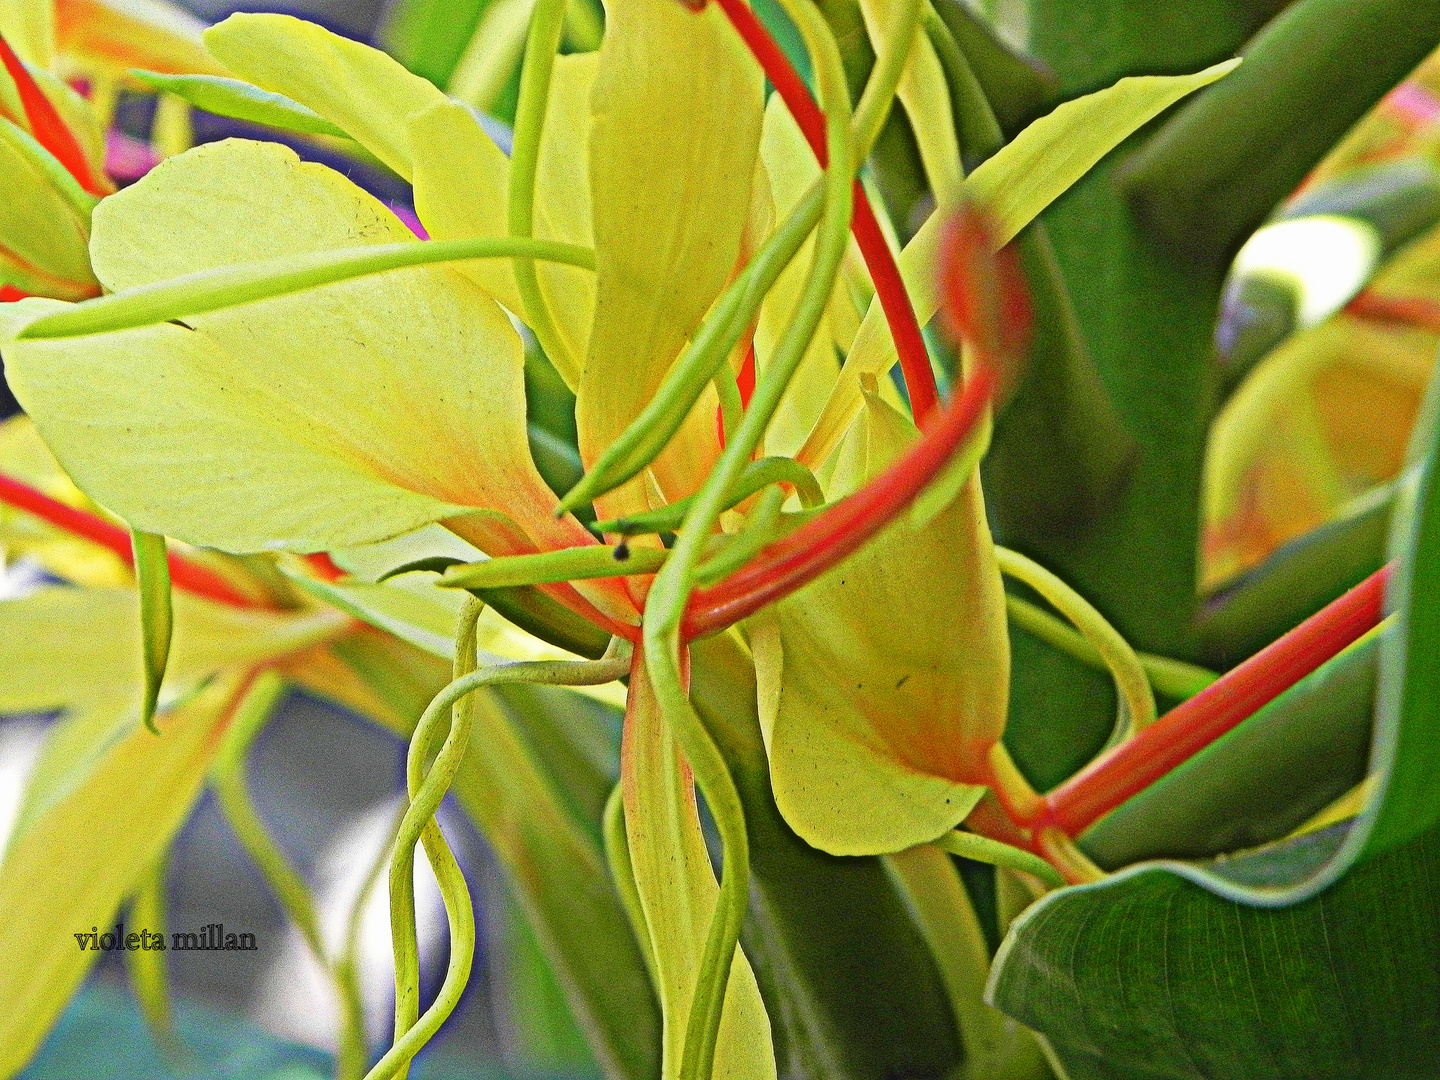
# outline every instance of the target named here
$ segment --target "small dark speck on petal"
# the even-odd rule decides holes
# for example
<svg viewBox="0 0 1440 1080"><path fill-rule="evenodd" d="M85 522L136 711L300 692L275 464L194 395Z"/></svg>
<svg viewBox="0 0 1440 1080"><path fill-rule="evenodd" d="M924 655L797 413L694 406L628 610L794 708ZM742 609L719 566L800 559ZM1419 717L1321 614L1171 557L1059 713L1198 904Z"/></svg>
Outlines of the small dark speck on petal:
<svg viewBox="0 0 1440 1080"><path fill-rule="evenodd" d="M631 553L627 543L622 542L615 547L613 554L614 559L618 562L623 562L629 559Z"/></svg>

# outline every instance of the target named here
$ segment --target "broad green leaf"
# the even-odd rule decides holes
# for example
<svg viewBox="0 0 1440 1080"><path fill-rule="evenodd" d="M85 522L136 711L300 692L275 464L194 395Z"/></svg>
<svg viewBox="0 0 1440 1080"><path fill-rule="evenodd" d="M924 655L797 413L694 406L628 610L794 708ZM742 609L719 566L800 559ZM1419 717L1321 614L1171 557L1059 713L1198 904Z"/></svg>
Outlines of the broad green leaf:
<svg viewBox="0 0 1440 1080"><path fill-rule="evenodd" d="M242 551L282 547L322 550L379 540L444 518L497 554L592 542L577 522L552 518L554 498L533 467L526 439L521 342L499 308L462 277L444 269L417 268L195 317L187 325L164 325L65 344L17 343L4 347L8 378L51 446L82 487L137 526L199 544ZM388 210L333 171L300 161L283 146L231 140L169 159L140 182L104 202L97 215L93 259L109 288L123 290L213 267L371 243L401 243L410 233ZM17 320L42 309L29 300L14 306ZM455 367L454 356L486 356L486 362ZM151 223L157 213L168 222L160 243ZM222 479L229 492L217 502L215 484Z"/></svg>
<svg viewBox="0 0 1440 1080"><path fill-rule="evenodd" d="M30 1057L88 968L102 953L79 948L75 934L108 924L121 903L168 846L198 796L240 678L236 673L218 679L168 718L160 739L136 725L119 738L94 747L95 763L85 784L59 793L17 829L0 864L0 901L8 915L0 931L0 995L10 1006L0 1018L0 1074L11 1075Z"/></svg>
<svg viewBox="0 0 1440 1080"><path fill-rule="evenodd" d="M442 87L446 86L482 14L493 0L401 0L388 6L376 32L376 43L411 71Z"/></svg>
<svg viewBox="0 0 1440 1080"><path fill-rule="evenodd" d="M777 806L804 840L834 855L892 853L933 839L958 825L973 806L977 785L987 773L988 753L1004 731L1009 671L1003 595L977 479L973 476L949 505L918 530L903 518L844 562L782 602L752 632L763 724ZM917 435L911 422L872 396L839 451L826 496L834 500L885 469Z"/></svg>
<svg viewBox="0 0 1440 1080"><path fill-rule="evenodd" d="M307 107L278 94L267 92L240 80L216 76L190 75L174 75L138 70L131 74L156 90L175 94L197 108L218 115L296 132L347 137L345 132Z"/></svg>
<svg viewBox="0 0 1440 1080"><path fill-rule="evenodd" d="M691 773L662 715L638 655L631 678L621 757L621 779L631 865L658 970L658 992L663 1020L661 1080L677 1078L701 959L720 892L701 831ZM774 1078L777 1073L770 1024L749 959L737 944L728 981L715 1051L714 1074L737 1078Z"/></svg>
<svg viewBox="0 0 1440 1080"><path fill-rule="evenodd" d="M132 529L131 534L140 616L142 665L144 690L141 717L146 726L156 734L155 715L171 647L174 617L166 540L163 536Z"/></svg>
<svg viewBox="0 0 1440 1080"><path fill-rule="evenodd" d="M235 14L204 32L205 48L235 74L263 89L299 102L344 131L407 181L412 177L414 158L407 131L409 117L448 100L432 83L410 72L380 51L289 16L269 14Z"/></svg>
<svg viewBox="0 0 1440 1080"><path fill-rule="evenodd" d="M1189 1076L1244 1077L1260 1080L1372 1080L1433 1075L1440 1067L1440 1029L1433 1006L1440 982L1430 958L1440 946L1440 906L1434 884L1440 865L1440 836L1432 830L1357 868L1315 898L1285 909L1255 908L1220 897L1153 864L1140 864L1100 883L1051 893L1019 917L996 959L988 994L996 1006L1046 1035L1073 1080L1162 1080ZM1236 880L1271 877L1288 862L1302 867L1327 858L1347 829L1340 825L1287 844L1230 859L1224 870Z"/></svg>
<svg viewBox="0 0 1440 1080"><path fill-rule="evenodd" d="M578 391L577 422L582 460L592 464L649 401L684 344L732 274L747 220L762 117L762 75L718 9L694 14L668 0L619 0L611 5L592 92L589 175L597 265L596 315ZM719 453L714 422L715 399L707 393L671 446L651 468L667 501L692 493ZM596 506L605 518L650 508L639 480Z"/></svg>
<svg viewBox="0 0 1440 1080"><path fill-rule="evenodd" d="M659 1063L660 1018L642 960L619 899L611 886L594 829L582 826L566 806L565 797L521 737L516 723L493 695L475 695L471 751L463 760L452 787L462 808L471 816L505 869L515 898L554 970L593 1053L610 1077L637 1080L655 1076Z"/></svg>
<svg viewBox="0 0 1440 1080"><path fill-rule="evenodd" d="M1309 0L1290 5L1245 47L1245 66L1235 78L1186 106L1138 154L1124 182L1141 215L1156 233L1202 261L1234 250L1307 175L1323 155L1375 104L1436 48L1433 28L1440 16L1437 0Z"/></svg>
<svg viewBox="0 0 1440 1080"><path fill-rule="evenodd" d="M1005 244L1127 137L1178 100L1226 75L1240 61L1229 61L1191 75L1130 77L1108 88L1067 102L1031 125L966 178L961 193L982 205L995 219L995 243ZM798 456L806 463L822 462L838 443L850 421L861 406L859 375L885 373L898 359L878 302L872 302L823 415ZM930 217L902 252L898 264L922 326L934 315L939 305L937 261L944 218L937 214Z"/></svg>

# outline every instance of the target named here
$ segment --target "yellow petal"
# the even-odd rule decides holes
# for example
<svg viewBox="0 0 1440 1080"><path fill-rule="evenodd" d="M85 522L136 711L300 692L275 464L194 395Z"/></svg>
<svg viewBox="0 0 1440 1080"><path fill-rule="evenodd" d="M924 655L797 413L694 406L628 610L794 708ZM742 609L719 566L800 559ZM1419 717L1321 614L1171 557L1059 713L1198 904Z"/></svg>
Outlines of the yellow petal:
<svg viewBox="0 0 1440 1080"><path fill-rule="evenodd" d="M794 455L818 418L840 371L828 315L819 326L766 433L764 445L766 454ZM765 112L760 154L769 180L776 221L785 219L820 175L819 165L796 124L778 95L772 95ZM754 338L757 372L762 375L794 312L808 274L814 245L814 237L807 239L763 302ZM831 306L848 303L840 283Z"/></svg>
<svg viewBox="0 0 1440 1080"><path fill-rule="evenodd" d="M207 54L200 40L205 23L180 7L160 0L54 0L57 48L66 58L67 66L86 73L99 68L120 72L136 67L173 74L228 74ZM25 0L36 7L52 6L42 0Z"/></svg>
<svg viewBox="0 0 1440 1080"><path fill-rule="evenodd" d="M762 115L761 74L717 9L694 14L672 0L615 0L609 6L592 99L593 123L590 139L590 187L597 261L598 298L585 369L580 382L577 420L582 458L590 464L640 411L734 269L747 219ZM671 500L695 490L718 452L713 397L693 417L652 471L665 498ZM647 506L641 477L602 503L606 518Z"/></svg>
<svg viewBox="0 0 1440 1080"><path fill-rule="evenodd" d="M5 177L4 199L0 199L0 250L34 273L55 281L58 287L69 286L70 292L56 292L60 296L75 296L75 286L94 286L95 278L91 271L87 248L88 236L85 222L44 173L34 166L16 143L23 137L14 126L0 123L0 174Z"/></svg>
<svg viewBox="0 0 1440 1080"><path fill-rule="evenodd" d="M53 59L55 30L55 5L47 0L0 0L0 32L22 60L37 67L48 68Z"/></svg>
<svg viewBox="0 0 1440 1080"><path fill-rule="evenodd" d="M922 27L916 31L897 89L897 95L909 119L930 188L942 206L948 205L958 192L963 175L949 92L941 64L924 31ZM877 52L885 51L885 29L893 18L894 9L907 0L861 0L860 7L870 40L877 43Z"/></svg>
<svg viewBox="0 0 1440 1080"><path fill-rule="evenodd" d="M218 679L195 700L167 719L159 738L137 724L122 737L97 747L82 774L42 792L31 792L45 808L16 830L0 867L0 904L7 915L0 927L0 994L7 1006L0 1015L0 1074L13 1075L26 1063L89 967L103 953L80 948L74 935L97 925L104 933L121 902L172 841L199 793L225 721L225 705L236 689L236 676Z"/></svg>
<svg viewBox="0 0 1440 1080"><path fill-rule="evenodd" d="M372 542L470 512L466 535L494 555L593 542L574 519L553 519L554 497L536 472L528 451L520 342L504 313L466 278L445 268L414 268L195 317L189 326L165 325L80 340L7 345L4 354L11 383L60 460L81 487L136 527L232 552L280 548L324 550ZM94 260L108 287L121 289L225 264L408 238L410 234L388 210L341 176L275 145L232 140L171 158L136 185L102 202L95 218Z"/></svg>
<svg viewBox="0 0 1440 1080"><path fill-rule="evenodd" d="M699 966L719 892L700 827L691 775L663 718L639 657L632 675L623 739L621 778L630 861L658 969L657 988L663 1012L662 1080L677 1078ZM737 1080L773 1080L776 1073L770 1026L751 966L737 945L726 992L712 1075Z"/></svg>
<svg viewBox="0 0 1440 1080"><path fill-rule="evenodd" d="M235 74L265 90L291 97L333 122L407 181L412 177L413 156L407 131L409 117L450 100L430 82L413 74L384 53L293 17L273 14L236 14L205 31L204 42L209 52Z"/></svg>
<svg viewBox="0 0 1440 1080"><path fill-rule="evenodd" d="M63 579L82 585L115 587L133 585L134 579L127 563L111 551L59 529L27 513L0 502L0 555L7 559L29 558ZM40 438L29 418L20 413L0 423L0 473L18 480L63 503L93 511L93 504L76 488Z"/></svg>
<svg viewBox="0 0 1440 1080"><path fill-rule="evenodd" d="M835 854L854 855L898 851L933 839L958 824L977 798L987 753L1003 732L1008 700L1009 656L1003 597L978 483L973 477L953 502L918 532L902 517L855 555L775 607L773 627L752 641L761 693L761 714L777 805L793 829L808 843ZM836 498L886 466L916 435L914 425L875 396L867 394L866 405L838 452L826 496Z"/></svg>
<svg viewBox="0 0 1440 1080"><path fill-rule="evenodd" d="M1250 373L1213 422L1207 444L1203 484L1200 590L1206 593L1259 564L1279 546L1341 515L1347 502L1398 474L1404 462L1407 442L1433 367L1439 336L1428 330L1369 322L1341 314L1315 328L1297 333L1263 359Z"/></svg>

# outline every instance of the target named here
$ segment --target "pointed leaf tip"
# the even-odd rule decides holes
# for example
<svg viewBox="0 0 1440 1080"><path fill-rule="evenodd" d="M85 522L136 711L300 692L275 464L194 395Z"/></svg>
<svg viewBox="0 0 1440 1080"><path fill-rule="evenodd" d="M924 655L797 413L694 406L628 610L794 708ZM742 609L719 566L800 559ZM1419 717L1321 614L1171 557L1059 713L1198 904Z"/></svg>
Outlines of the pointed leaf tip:
<svg viewBox="0 0 1440 1080"><path fill-rule="evenodd" d="M140 614L144 693L142 717L146 726L156 735L160 734L155 719L160 691L169 657L173 625L173 608L166 542L163 535L133 529L131 534L134 557L134 566L140 600Z"/></svg>

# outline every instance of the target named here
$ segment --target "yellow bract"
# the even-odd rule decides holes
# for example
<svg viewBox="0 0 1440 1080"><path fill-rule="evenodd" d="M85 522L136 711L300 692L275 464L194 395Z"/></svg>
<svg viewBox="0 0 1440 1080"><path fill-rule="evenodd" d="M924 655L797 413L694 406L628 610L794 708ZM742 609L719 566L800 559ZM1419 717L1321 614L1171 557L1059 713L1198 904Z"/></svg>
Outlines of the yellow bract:
<svg viewBox="0 0 1440 1080"><path fill-rule="evenodd" d="M1008 702L1009 649L1002 592L977 479L973 475L955 500L918 532L903 517L847 561L779 604L751 632L776 804L792 827L809 843L836 854L854 855L896 851L931 840L960 823L980 795L986 754L1003 732ZM837 453L826 496L838 498L881 471L917 436L910 422L871 393Z"/></svg>

